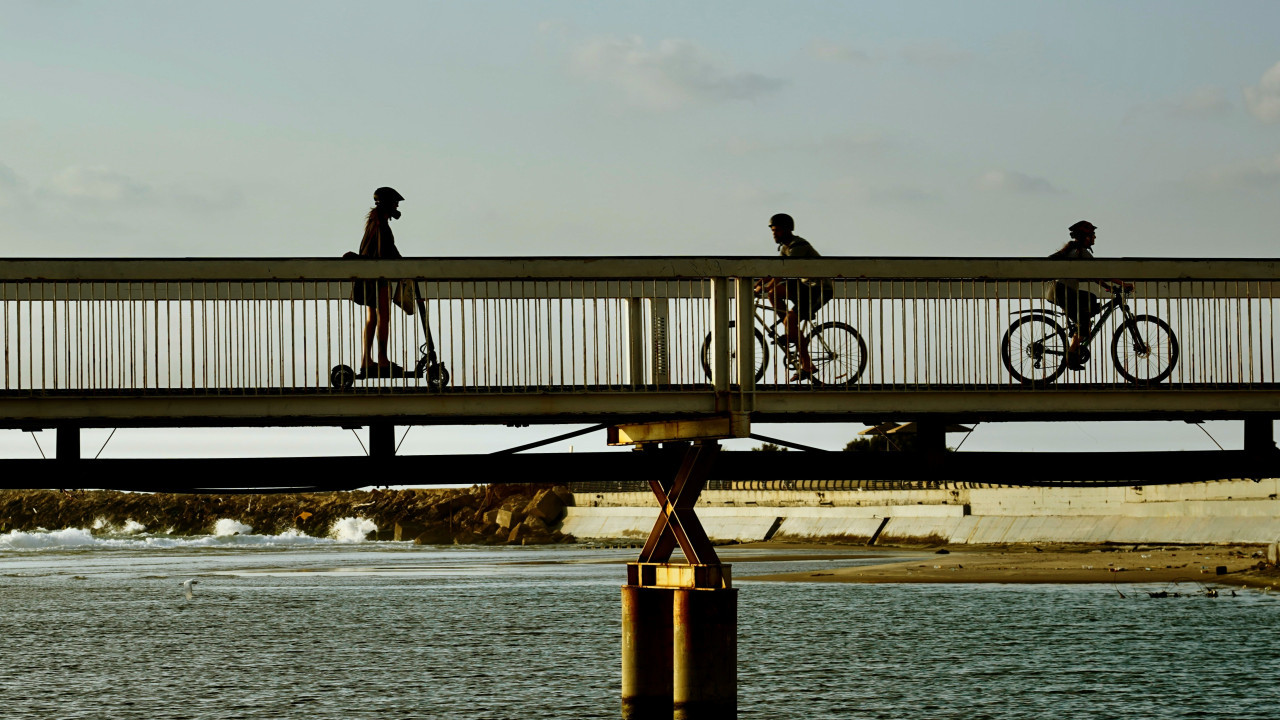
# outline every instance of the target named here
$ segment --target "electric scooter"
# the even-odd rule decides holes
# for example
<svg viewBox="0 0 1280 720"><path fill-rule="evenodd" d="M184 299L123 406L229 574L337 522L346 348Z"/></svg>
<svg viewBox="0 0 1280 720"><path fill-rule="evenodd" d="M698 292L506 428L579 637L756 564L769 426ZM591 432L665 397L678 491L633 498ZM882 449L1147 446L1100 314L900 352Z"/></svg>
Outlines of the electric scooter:
<svg viewBox="0 0 1280 720"><path fill-rule="evenodd" d="M351 388L356 381L413 378L425 378L427 386L431 389L439 391L448 385L450 376L446 366L438 360L432 335L428 323L425 303L418 290L417 282L413 282L413 289L417 311L426 340L418 350L422 353L413 369L400 368L398 364L367 375L364 371L358 372L343 363L332 368L329 377L331 385L336 388Z"/></svg>

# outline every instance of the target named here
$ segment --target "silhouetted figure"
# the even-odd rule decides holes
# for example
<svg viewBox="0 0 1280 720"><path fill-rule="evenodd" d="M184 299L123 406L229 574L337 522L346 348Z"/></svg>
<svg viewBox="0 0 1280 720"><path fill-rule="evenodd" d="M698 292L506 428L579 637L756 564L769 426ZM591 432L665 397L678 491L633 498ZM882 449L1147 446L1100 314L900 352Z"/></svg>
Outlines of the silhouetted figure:
<svg viewBox="0 0 1280 720"><path fill-rule="evenodd" d="M827 279L818 280L802 278L780 279L768 278L759 286L776 309L783 314L784 333L781 339L786 343L796 345L798 350L799 368L792 380L806 379L814 373L815 368L799 329L799 321L812 321L821 307L834 295L832 283ZM794 234L795 222L789 214L780 213L772 216L769 225L781 256L785 258L807 259L820 257L820 253L805 239Z"/></svg>
<svg viewBox="0 0 1280 720"><path fill-rule="evenodd" d="M1101 305L1097 295L1080 287L1081 279L1056 280L1048 290L1046 298L1063 309L1074 326L1071 341L1066 354L1067 365L1074 370L1082 370L1087 359L1080 357L1080 347L1084 333L1089 330L1091 319L1101 311ZM1096 240L1096 227L1091 222L1082 220L1068 227L1071 238L1062 248L1050 255L1050 259L1094 259L1092 248ZM1120 280L1104 281L1099 279L1098 283L1107 288L1113 283L1128 291L1134 285Z"/></svg>
<svg viewBox="0 0 1280 720"><path fill-rule="evenodd" d="M368 307L368 313L364 329L362 362L364 375L372 377L404 374L387 356L391 297L391 287L388 280L368 280L353 295L353 301ZM368 212L364 234L359 250L360 257L385 259L402 257L395 244L389 221L402 217L397 205L404 199L396 190L389 187L380 187L374 193L375 206ZM372 348L375 331L377 336L378 362L373 364Z"/></svg>

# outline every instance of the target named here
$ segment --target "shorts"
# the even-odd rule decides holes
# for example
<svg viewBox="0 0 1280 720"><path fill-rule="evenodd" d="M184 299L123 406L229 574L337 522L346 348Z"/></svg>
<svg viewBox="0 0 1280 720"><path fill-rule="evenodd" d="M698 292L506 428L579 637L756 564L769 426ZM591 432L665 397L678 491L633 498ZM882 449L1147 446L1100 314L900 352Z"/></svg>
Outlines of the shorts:
<svg viewBox="0 0 1280 720"><path fill-rule="evenodd" d="M1077 289L1073 290L1061 282L1055 282L1053 286L1053 297L1050 298L1053 303L1063 308L1070 322L1080 329L1087 329L1091 318L1100 312L1101 306L1098 296L1092 292Z"/></svg>
<svg viewBox="0 0 1280 720"><path fill-rule="evenodd" d="M793 304L798 319L802 321L812 321L821 307L831 299L831 289L821 284L817 285L810 285L798 279L791 279L779 283L776 297L780 300L787 300Z"/></svg>

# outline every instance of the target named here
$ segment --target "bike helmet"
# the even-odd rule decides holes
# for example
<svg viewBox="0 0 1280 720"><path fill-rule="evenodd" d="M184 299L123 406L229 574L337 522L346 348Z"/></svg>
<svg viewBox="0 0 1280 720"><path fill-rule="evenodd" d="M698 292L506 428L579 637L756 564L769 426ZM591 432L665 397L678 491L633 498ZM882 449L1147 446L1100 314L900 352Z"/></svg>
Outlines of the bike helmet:
<svg viewBox="0 0 1280 720"><path fill-rule="evenodd" d="M374 191L373 196L375 203L379 203L397 201L403 201L404 197L394 189L390 187L380 187Z"/></svg>
<svg viewBox="0 0 1280 720"><path fill-rule="evenodd" d="M790 215L783 213L773 215L770 219L770 227L777 227L784 230L793 231L795 227L794 219Z"/></svg>

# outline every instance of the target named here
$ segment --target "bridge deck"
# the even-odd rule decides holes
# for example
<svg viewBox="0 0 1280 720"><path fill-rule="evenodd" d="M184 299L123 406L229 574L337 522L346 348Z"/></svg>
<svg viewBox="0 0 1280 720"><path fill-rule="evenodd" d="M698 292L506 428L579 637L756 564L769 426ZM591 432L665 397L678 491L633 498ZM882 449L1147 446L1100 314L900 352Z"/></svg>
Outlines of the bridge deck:
<svg viewBox="0 0 1280 720"><path fill-rule="evenodd" d="M297 425L370 423L597 423L741 413L757 420L793 422L946 418L973 420L1280 418L1279 315L1280 260L1186 260L1048 261L1040 259L836 258L800 261L742 258L456 258L353 262L332 260L0 260L0 427L167 425ZM423 378L334 388L333 367L358 364L366 309L349 301L354 283L370 279L415 288L423 301L410 316L394 309L390 329L393 360L412 368L426 348L428 327L439 359L452 375L448 387L434 391ZM797 282L827 279L832 291L811 329L825 341L809 343L826 385L791 379L794 357L768 335L776 317L751 290L758 279L773 277ZM1058 372L1067 340L1062 316L1042 298L1056 279L1077 279L1100 293L1097 276L1133 280L1136 292L1099 322L1084 372ZM1135 341L1134 322L1151 344Z"/></svg>
<svg viewBox="0 0 1280 720"><path fill-rule="evenodd" d="M724 403L705 385L618 387L588 386L553 388L504 387L431 390L419 387L388 387L339 390L320 388L228 388L212 392L204 389L71 391L51 390L33 393L0 392L0 427L27 428L73 424L81 427L254 425L287 426L391 421L397 424L545 424L638 422L724 414ZM837 390L758 385L752 397L752 419L767 422L864 422L870 424L906 418L958 421L1121 420L1206 420L1280 416L1280 385L1222 386L1206 384L1148 389L1137 394L1126 384L1098 383L1036 389L1004 385L931 386L869 385Z"/></svg>

